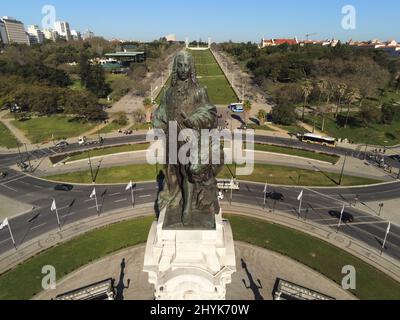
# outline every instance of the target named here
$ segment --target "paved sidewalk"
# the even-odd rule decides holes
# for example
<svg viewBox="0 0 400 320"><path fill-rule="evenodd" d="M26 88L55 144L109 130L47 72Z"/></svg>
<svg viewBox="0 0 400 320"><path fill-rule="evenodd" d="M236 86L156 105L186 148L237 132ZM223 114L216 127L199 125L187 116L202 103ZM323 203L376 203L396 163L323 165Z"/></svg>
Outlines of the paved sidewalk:
<svg viewBox="0 0 400 320"><path fill-rule="evenodd" d="M311 269L289 258L273 252L241 242L235 242L235 249L237 270L232 277L232 283L227 286L227 300L273 300L273 293L276 280L280 278L306 287L333 297L339 300L352 300L356 298L341 288L337 284ZM148 283L148 274L143 271L143 266L145 251L145 245L140 245L110 255L92 263L78 270L58 281L56 290L44 291L34 297L34 300L49 300L61 294L110 278L115 279L115 292L117 300L154 300L154 287ZM247 287L251 280L256 281L257 290L253 285L252 289Z"/></svg>

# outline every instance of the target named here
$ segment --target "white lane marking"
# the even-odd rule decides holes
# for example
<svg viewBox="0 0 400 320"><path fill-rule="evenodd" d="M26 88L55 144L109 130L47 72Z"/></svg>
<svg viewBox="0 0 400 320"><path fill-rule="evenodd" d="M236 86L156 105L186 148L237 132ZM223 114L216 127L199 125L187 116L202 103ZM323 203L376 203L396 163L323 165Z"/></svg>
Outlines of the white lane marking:
<svg viewBox="0 0 400 320"><path fill-rule="evenodd" d="M122 199L114 201L114 203L117 203L127 201L127 199Z"/></svg>
<svg viewBox="0 0 400 320"><path fill-rule="evenodd" d="M139 196L139 198L144 198L151 197L151 195L141 195L143 196Z"/></svg>
<svg viewBox="0 0 400 320"><path fill-rule="evenodd" d="M372 222L356 222L348 223L349 226L366 225L372 225L381 224L385 224L387 225L388 223L384 221L374 221ZM333 227L338 225L339 224L336 224L332 225L328 225L329 227Z"/></svg>
<svg viewBox="0 0 400 320"><path fill-rule="evenodd" d="M110 194L111 197L114 196L122 194L120 192L118 193Z"/></svg>
<svg viewBox="0 0 400 320"><path fill-rule="evenodd" d="M0 242L0 244L2 244L11 240L13 239L10 238L8 239L6 239Z"/></svg>
<svg viewBox="0 0 400 320"><path fill-rule="evenodd" d="M33 230L34 230L42 227L46 225L48 223L45 223L41 224L30 229Z"/></svg>
<svg viewBox="0 0 400 320"><path fill-rule="evenodd" d="M0 186L4 187L18 193L19 191L15 189L10 187L3 184L0 184Z"/></svg>
<svg viewBox="0 0 400 320"><path fill-rule="evenodd" d="M93 199L88 199L83 201L85 202L85 203L93 201Z"/></svg>
<svg viewBox="0 0 400 320"><path fill-rule="evenodd" d="M18 175L20 176L16 176L16 178L11 179L4 182L3 184L7 184L21 179L25 177L25 175Z"/></svg>
<svg viewBox="0 0 400 320"><path fill-rule="evenodd" d="M139 188L135 189L135 191L142 191L146 189L143 188Z"/></svg>
<svg viewBox="0 0 400 320"><path fill-rule="evenodd" d="M62 215L59 216L62 218L63 218L71 216L76 214L76 212L72 212Z"/></svg>
<svg viewBox="0 0 400 320"><path fill-rule="evenodd" d="M88 210L95 209L96 208L97 210L97 206L92 206L94 207L89 207ZM100 210L100 207L99 208Z"/></svg>

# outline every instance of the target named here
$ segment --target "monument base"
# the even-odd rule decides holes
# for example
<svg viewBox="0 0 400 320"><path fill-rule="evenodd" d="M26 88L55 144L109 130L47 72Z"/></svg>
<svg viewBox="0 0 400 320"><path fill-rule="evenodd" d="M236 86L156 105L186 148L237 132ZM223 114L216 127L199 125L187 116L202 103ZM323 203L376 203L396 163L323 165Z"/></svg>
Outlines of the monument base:
<svg viewBox="0 0 400 320"><path fill-rule="evenodd" d="M165 218L166 210L162 210L158 221L154 222L149 233L144 260L144 272L148 273L150 283L155 286L155 300L224 300L226 296L226 285L231 283L231 276L236 270L234 244L231 226L227 220L222 219L222 213L216 216L216 228L212 230L164 230L163 226Z"/></svg>

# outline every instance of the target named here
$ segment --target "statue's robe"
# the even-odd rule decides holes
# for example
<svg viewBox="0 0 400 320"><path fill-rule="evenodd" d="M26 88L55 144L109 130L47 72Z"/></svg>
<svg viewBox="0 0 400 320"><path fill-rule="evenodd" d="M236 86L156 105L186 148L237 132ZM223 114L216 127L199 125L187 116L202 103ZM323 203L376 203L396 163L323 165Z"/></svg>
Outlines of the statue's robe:
<svg viewBox="0 0 400 320"><path fill-rule="evenodd" d="M182 228L182 216L185 205L185 193L189 190L184 186L190 183L192 192L190 199L190 206L192 221L188 228L215 228L215 214L219 214L220 210L217 197L217 186L216 177L223 165L211 165L212 158L210 154L209 164L190 164L186 165L180 164L178 159L178 164L167 164L163 171L164 181L163 186L158 198L158 206L159 210L167 208L164 228ZM206 90L189 80L181 81L166 91L160 105L153 115L153 127L163 129L167 136L167 147L169 139L169 121L177 121L178 131L176 137L178 137L180 131L187 128L196 130L200 138L201 129L216 129L218 121L216 107L210 104ZM177 141L178 149L185 143ZM181 117L183 111L188 118ZM168 162L169 154L167 149L166 158ZM190 122L190 128L186 125Z"/></svg>

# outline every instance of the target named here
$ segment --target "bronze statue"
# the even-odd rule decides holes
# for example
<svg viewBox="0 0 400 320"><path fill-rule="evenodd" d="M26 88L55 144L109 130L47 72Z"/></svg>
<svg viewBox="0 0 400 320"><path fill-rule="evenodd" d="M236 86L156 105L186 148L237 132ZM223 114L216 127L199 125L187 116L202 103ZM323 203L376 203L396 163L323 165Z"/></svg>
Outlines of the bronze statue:
<svg viewBox="0 0 400 320"><path fill-rule="evenodd" d="M166 164L162 172L164 180L157 202L159 210L166 209L164 229L215 229L215 216L220 210L217 197L217 184L216 177L222 168L222 164L211 164L212 156L210 155L209 163L205 164L197 163L181 164L179 158L176 164ZM216 107L210 103L206 89L199 86L197 80L194 62L192 56L184 50L175 57L173 68L171 86L165 93L160 105L153 115L153 127L164 131L167 136L167 143L171 133L169 133L169 122L176 121L177 125L177 137L183 129L192 129L199 133L203 129L216 129L218 122ZM178 150L185 143L177 141ZM167 150L167 163L170 156Z"/></svg>

